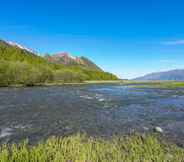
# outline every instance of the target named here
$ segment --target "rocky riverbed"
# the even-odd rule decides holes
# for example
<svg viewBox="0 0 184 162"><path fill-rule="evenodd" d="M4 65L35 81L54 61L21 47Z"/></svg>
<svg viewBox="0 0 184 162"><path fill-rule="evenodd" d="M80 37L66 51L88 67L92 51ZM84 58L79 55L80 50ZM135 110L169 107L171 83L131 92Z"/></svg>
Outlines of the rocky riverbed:
<svg viewBox="0 0 184 162"><path fill-rule="evenodd" d="M168 139L180 145L184 145L184 89L166 89L142 88L131 86L111 85L86 85L42 87L22 88L0 88L0 143L11 142L18 142L24 139L28 139L32 143L45 139L52 135L63 136L74 134L78 132L86 133L92 136L97 136L108 137L114 135L120 135L131 134L136 132L143 133L158 132Z"/></svg>

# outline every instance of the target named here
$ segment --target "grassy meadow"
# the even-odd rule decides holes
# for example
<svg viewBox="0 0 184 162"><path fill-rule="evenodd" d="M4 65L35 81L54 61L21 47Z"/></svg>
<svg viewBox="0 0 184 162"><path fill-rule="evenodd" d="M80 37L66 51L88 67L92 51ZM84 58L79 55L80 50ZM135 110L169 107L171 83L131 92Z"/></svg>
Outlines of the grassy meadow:
<svg viewBox="0 0 184 162"><path fill-rule="evenodd" d="M122 80L121 83L123 85L135 85L135 87L144 88L162 88L171 89L180 88L184 88L184 82L178 81L136 81L126 80Z"/></svg>
<svg viewBox="0 0 184 162"><path fill-rule="evenodd" d="M160 140L160 138L153 135L142 136L138 135L134 135L130 137L112 137L112 139L108 140L100 138L94 138L79 134L75 135L61 138L53 137L44 142L42 142L34 146L30 146L25 142L18 144L5 145L1 146L0 153L0 162L184 162L184 150L176 146L171 144L167 144Z"/></svg>

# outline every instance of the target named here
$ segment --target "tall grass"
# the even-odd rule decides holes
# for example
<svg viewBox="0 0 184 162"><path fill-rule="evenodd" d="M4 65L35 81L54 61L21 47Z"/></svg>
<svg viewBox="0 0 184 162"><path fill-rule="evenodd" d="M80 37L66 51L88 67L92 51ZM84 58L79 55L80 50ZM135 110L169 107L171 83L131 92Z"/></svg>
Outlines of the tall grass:
<svg viewBox="0 0 184 162"><path fill-rule="evenodd" d="M115 137L110 140L106 140L98 138L97 139L88 137L84 135L69 136L71 137L57 138L53 137L49 139L45 142L43 142L35 146L29 146L26 141L18 145L13 144L11 145L2 145L0 152L0 162L184 162L184 150L174 145L164 144L157 138L151 135L143 138L143 137L136 135L129 137Z"/></svg>

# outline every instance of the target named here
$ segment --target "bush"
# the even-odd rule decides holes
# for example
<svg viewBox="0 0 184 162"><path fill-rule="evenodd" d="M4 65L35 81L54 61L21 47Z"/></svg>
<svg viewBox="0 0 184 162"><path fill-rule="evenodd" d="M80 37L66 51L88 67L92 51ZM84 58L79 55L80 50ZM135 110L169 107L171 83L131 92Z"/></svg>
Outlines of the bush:
<svg viewBox="0 0 184 162"><path fill-rule="evenodd" d="M64 70L59 70L55 71L54 76L54 81L67 82L75 82L73 81L77 82L81 82L84 81L87 77L86 75L81 72L76 72L71 70L67 70L63 69Z"/></svg>
<svg viewBox="0 0 184 162"><path fill-rule="evenodd" d="M54 80L53 79L53 74L51 70L51 69L43 67L43 66L35 67L26 62L20 62L4 61L0 61L0 85L3 86L7 86L13 84L20 84L29 85L33 85L37 83L41 83Z"/></svg>

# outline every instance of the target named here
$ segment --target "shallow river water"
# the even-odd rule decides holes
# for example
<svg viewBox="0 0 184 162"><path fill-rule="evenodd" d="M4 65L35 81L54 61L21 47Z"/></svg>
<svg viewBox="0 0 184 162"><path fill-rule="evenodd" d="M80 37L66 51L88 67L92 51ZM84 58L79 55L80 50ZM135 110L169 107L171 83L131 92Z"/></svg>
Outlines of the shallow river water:
<svg viewBox="0 0 184 162"><path fill-rule="evenodd" d="M33 143L53 135L60 136L70 135L79 132L86 133L93 136L97 136L108 137L114 135L121 135L130 134L136 132L144 133L147 132L152 132L156 126L163 128L163 135L169 139L177 143L184 144L184 89L177 89L173 90L169 89L162 89L140 88L131 86L111 85L85 85L81 86L40 87L22 88L0 88L0 142L18 142L27 138Z"/></svg>

